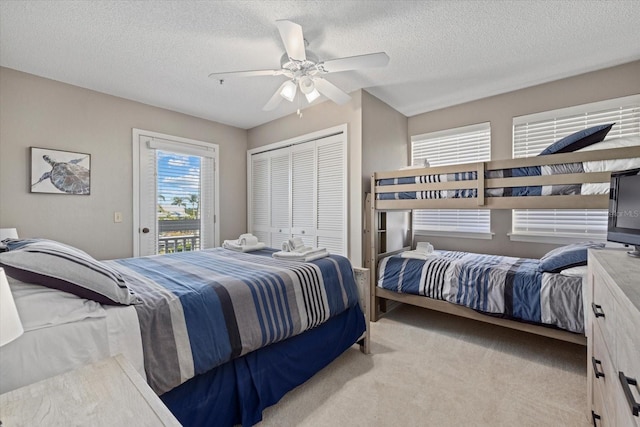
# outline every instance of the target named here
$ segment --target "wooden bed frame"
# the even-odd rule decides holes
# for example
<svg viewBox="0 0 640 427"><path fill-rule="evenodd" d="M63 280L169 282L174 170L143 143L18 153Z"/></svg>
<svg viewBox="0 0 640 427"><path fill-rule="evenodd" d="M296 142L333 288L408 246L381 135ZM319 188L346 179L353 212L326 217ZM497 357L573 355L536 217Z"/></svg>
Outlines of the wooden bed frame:
<svg viewBox="0 0 640 427"><path fill-rule="evenodd" d="M366 206L367 210L365 232L369 242L366 246L365 264L370 270L371 303L368 308L371 321L376 321L387 300L410 304L565 341L586 345L586 336L557 329L485 315L466 307L421 296L397 293L377 287L377 267L380 259L391 254L381 244L383 232L379 214L388 211L406 211L410 213L416 209L607 209L609 195L569 195L506 197L485 197L485 188L593 183L610 183L610 172L599 172L484 179L485 171L588 161L620 159L640 157L640 146L574 153L566 153L517 159L490 161L440 167L417 168L375 173L371 176L371 193L367 195ZM401 192L462 189L477 188L477 198L377 200L377 194ZM381 179L452 173L477 172L477 179L464 181L376 186L376 182ZM408 227L413 245L413 228L410 214Z"/></svg>

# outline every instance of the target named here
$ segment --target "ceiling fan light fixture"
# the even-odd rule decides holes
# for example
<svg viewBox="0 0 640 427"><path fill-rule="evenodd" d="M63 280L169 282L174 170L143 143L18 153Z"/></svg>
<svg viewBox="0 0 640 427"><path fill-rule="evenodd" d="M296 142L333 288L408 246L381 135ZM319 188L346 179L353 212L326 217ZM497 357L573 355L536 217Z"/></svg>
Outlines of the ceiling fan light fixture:
<svg viewBox="0 0 640 427"><path fill-rule="evenodd" d="M296 94L297 89L297 85L292 81L291 80L286 82L285 83L282 87L280 94L282 97L292 103L294 99Z"/></svg>
<svg viewBox="0 0 640 427"><path fill-rule="evenodd" d="M307 93L305 93L305 96L308 102L308 103L312 103L315 100L320 96L320 94L317 89L314 88L311 92Z"/></svg>
<svg viewBox="0 0 640 427"><path fill-rule="evenodd" d="M299 81L300 90L306 95L312 93L315 89L315 85L311 77L307 76L303 76Z"/></svg>

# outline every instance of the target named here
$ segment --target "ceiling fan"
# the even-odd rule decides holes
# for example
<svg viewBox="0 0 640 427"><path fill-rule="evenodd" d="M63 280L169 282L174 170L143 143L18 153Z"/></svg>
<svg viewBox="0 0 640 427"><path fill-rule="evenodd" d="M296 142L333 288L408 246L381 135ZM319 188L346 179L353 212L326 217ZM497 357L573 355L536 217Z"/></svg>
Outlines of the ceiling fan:
<svg viewBox="0 0 640 427"><path fill-rule="evenodd" d="M338 87L323 78L325 74L371 67L382 67L387 65L389 58L387 54L383 52L319 61L316 55L306 49L306 42L300 25L288 20L277 20L276 23L286 51L281 58L281 69L240 71L217 73L213 73L208 76L223 82L226 78L240 77L263 76L285 76L288 80L283 83L264 106L263 111L274 110L283 99L293 102L298 88L310 103L322 95L336 103L342 105L350 100L350 96Z"/></svg>

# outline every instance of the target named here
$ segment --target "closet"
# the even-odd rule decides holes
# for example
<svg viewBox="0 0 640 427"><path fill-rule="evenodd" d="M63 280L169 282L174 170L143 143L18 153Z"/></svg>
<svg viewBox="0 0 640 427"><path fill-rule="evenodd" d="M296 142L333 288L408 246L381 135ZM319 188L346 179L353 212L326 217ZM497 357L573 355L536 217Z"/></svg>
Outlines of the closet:
<svg viewBox="0 0 640 427"><path fill-rule="evenodd" d="M285 240L292 237L301 237L307 246L324 247L334 254L347 255L347 175L346 136L343 131L338 133L314 139L262 147L249 152L248 185L248 219L249 231L270 247L280 248Z"/></svg>

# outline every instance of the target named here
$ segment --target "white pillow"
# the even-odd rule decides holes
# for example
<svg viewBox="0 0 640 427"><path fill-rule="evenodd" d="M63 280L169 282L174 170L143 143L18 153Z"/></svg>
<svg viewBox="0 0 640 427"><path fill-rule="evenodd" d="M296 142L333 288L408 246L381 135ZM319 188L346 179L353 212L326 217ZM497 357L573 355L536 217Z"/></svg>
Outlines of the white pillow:
<svg viewBox="0 0 640 427"><path fill-rule="evenodd" d="M560 274L567 276L580 277L585 277L587 273L587 266L575 266L577 267L572 267L561 271Z"/></svg>
<svg viewBox="0 0 640 427"><path fill-rule="evenodd" d="M640 167L640 158L631 158L629 159L598 160L594 161L584 162L584 168L585 172L593 172L616 171L626 170ZM640 145L640 135L635 136L616 138L611 138L578 150L578 152L600 150L614 148L620 148ZM610 185L609 183L587 183L582 184L581 195L587 195L608 194Z"/></svg>
<svg viewBox="0 0 640 427"><path fill-rule="evenodd" d="M584 166L585 172L591 172L614 171L625 170L640 167L640 158L632 158L630 159L623 159L601 160L585 162ZM578 150L578 152L600 150L604 149L630 147L640 145L640 135L636 136L617 138L611 138L606 140Z"/></svg>
<svg viewBox="0 0 640 427"><path fill-rule="evenodd" d="M82 320L88 318L95 318L106 317L106 312L100 303L79 297L73 294L35 284L24 283L8 276L10 288L25 332L29 331Z"/></svg>

